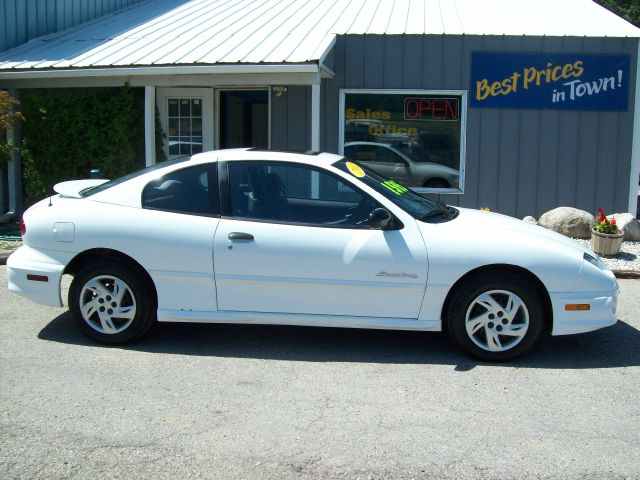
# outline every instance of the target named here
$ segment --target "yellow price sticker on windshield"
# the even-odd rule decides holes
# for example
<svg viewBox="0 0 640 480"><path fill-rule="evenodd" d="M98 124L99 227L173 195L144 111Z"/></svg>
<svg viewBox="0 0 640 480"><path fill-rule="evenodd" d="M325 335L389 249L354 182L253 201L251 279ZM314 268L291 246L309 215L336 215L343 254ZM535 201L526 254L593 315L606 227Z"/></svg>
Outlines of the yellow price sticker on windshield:
<svg viewBox="0 0 640 480"><path fill-rule="evenodd" d="M346 165L349 171L355 176L359 178L365 177L365 173L363 169L359 166L354 163L350 162L346 162Z"/></svg>

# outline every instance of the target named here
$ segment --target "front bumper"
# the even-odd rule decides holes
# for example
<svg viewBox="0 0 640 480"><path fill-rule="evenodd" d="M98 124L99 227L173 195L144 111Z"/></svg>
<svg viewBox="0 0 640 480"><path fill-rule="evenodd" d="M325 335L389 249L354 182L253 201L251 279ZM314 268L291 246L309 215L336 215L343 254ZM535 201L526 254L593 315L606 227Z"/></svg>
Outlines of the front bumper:
<svg viewBox="0 0 640 480"><path fill-rule="evenodd" d="M617 300L619 291L616 283L616 288L610 291L594 293L550 293L553 310L553 324L552 335L564 335L588 332L613 325L617 322ZM591 308L587 311L566 311L565 306L569 304L589 304Z"/></svg>
<svg viewBox="0 0 640 480"><path fill-rule="evenodd" d="M60 287L62 275L66 264L71 258L61 258L71 256L60 252L49 252L45 250L36 249L23 245L7 259L7 274L9 290L42 305L57 307L63 306L61 298Z"/></svg>

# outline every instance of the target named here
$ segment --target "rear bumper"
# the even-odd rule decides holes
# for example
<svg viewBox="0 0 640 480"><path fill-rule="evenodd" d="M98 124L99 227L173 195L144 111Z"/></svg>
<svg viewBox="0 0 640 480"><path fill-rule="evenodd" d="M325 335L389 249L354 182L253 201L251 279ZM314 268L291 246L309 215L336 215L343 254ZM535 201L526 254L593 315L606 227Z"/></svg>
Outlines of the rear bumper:
<svg viewBox="0 0 640 480"><path fill-rule="evenodd" d="M617 285L615 289L607 292L587 293L559 293L550 295L553 308L553 324L552 335L563 335L583 333L614 325L617 320L617 304L618 290ZM591 308L587 311L568 311L564 309L566 304L589 304Z"/></svg>
<svg viewBox="0 0 640 480"><path fill-rule="evenodd" d="M61 279L66 263L62 262L60 256L68 256L59 252L48 252L44 250L37 250L27 246L22 246L7 259L7 269L8 287L10 291L23 296L34 302L44 305L56 307L63 306L61 299L60 288Z"/></svg>

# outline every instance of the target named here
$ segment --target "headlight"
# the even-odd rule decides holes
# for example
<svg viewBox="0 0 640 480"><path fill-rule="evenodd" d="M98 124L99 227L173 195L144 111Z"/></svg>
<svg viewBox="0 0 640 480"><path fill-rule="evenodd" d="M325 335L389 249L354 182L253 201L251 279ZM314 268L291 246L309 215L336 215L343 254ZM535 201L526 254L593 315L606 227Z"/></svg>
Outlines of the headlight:
<svg viewBox="0 0 640 480"><path fill-rule="evenodd" d="M602 270L608 270L608 268L604 263L599 257L595 257L587 253L584 253L583 258L590 263L595 266Z"/></svg>

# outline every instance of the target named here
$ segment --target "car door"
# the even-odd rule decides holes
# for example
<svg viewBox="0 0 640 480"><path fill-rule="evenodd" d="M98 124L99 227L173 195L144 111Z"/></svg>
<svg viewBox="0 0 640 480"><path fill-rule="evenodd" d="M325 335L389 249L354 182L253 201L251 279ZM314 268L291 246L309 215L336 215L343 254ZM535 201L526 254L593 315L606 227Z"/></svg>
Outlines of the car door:
<svg viewBox="0 0 640 480"><path fill-rule="evenodd" d="M160 315L166 310L205 311L217 311L211 250L215 231L219 222L219 196L216 163L192 166L173 171L149 182L142 191L141 205L145 211L136 220L136 230L142 232L139 240L126 239L129 245L135 244L137 258L141 259L152 278L157 289Z"/></svg>
<svg viewBox="0 0 640 480"><path fill-rule="evenodd" d="M424 294L427 276L426 248L414 222L392 230L376 230L368 227L368 214L380 205L368 195L333 174L318 168L302 164L234 161L221 165L223 215L214 238L214 267L219 310L398 318L417 319Z"/></svg>
<svg viewBox="0 0 640 480"><path fill-rule="evenodd" d="M345 147L345 153L349 156L361 162L365 165L381 175L407 184L410 179L411 175L409 162L387 144L356 144L349 147L349 151Z"/></svg>
<svg viewBox="0 0 640 480"><path fill-rule="evenodd" d="M413 186L411 176L410 165L408 161L398 152L386 145L379 145L375 147L376 151L376 156L379 167L378 170L381 174L390 178L401 182L407 185Z"/></svg>

